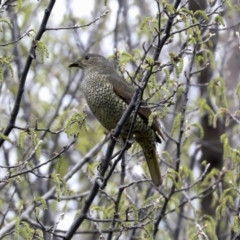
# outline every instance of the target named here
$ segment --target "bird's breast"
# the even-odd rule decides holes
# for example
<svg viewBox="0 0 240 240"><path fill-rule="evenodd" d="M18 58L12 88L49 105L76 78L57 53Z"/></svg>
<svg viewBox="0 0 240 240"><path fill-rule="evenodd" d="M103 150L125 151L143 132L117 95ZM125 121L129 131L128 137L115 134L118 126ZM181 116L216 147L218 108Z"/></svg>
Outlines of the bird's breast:
<svg viewBox="0 0 240 240"><path fill-rule="evenodd" d="M87 102L90 109L95 116L104 127L109 131L115 128L122 115L127 107L127 104L118 96L113 92L113 86L105 79L109 76L100 76L96 77L95 76L91 77L85 77L85 87L84 91Z"/></svg>

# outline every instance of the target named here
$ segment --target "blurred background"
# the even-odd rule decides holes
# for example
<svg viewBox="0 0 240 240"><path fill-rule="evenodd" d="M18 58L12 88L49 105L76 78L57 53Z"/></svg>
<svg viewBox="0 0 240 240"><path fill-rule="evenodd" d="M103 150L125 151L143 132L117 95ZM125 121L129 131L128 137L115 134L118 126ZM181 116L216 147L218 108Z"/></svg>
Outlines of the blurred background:
<svg viewBox="0 0 240 240"><path fill-rule="evenodd" d="M125 161L126 169L119 162L108 180L106 188L98 191L73 239L240 239L239 218L239 204L240 120L239 116L240 92L240 45L239 32L240 16L239 0L220 1L194 0L185 1L125 0L87 1L67 0L49 1L21 1L7 0L0 2L0 81L0 127L1 131L0 152L0 239L62 239L85 204L105 155L110 135L96 120L86 104L83 93L84 77L81 70L69 69L68 65L86 53L97 53L109 58L121 76L130 82L132 78L138 84L151 71L143 98L148 101L164 133L165 141L157 146L164 183L159 190L152 185L141 149L135 142L127 152ZM115 148L112 163L116 160L123 144L118 143ZM124 173L124 185L120 185L120 177Z"/></svg>

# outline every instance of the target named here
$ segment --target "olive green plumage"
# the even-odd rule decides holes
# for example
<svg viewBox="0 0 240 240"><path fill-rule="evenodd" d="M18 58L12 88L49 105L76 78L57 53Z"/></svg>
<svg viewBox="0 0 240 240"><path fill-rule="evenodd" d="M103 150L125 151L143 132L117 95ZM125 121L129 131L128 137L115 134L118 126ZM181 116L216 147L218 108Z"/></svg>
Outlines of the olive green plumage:
<svg viewBox="0 0 240 240"><path fill-rule="evenodd" d="M110 131L115 128L117 124L130 102L135 90L130 84L120 77L109 61L103 56L95 54L86 54L80 59L68 66L71 67L79 67L85 72L85 83L84 94L90 109L94 115L105 128ZM142 147L147 163L153 182L156 186L160 186L162 184L162 180L156 150L155 142L161 142L162 133L161 133L156 119L153 120L152 128L148 126L148 119L151 112L146 103L144 103L145 107L139 109L138 115L135 123L133 132L135 139L139 144ZM131 126L132 120L134 115L132 113L121 133L123 140L127 138L128 132Z"/></svg>

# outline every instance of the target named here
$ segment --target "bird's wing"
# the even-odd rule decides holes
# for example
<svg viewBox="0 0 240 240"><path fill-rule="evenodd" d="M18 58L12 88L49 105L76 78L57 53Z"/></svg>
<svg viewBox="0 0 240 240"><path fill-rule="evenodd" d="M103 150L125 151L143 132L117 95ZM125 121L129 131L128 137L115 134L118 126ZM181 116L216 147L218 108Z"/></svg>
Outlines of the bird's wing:
<svg viewBox="0 0 240 240"><path fill-rule="evenodd" d="M134 94L135 90L133 86L132 86L127 82L119 76L115 74L112 74L109 78L109 80L113 87L114 92L128 104L129 104ZM148 122L149 117L151 113L150 107L149 109L147 102L143 101L142 106L144 106L140 108L138 113L147 124ZM160 137L157 136L157 140L160 144L161 142L161 138L164 139L159 127L158 121L157 121L155 117L153 120L152 127L159 135Z"/></svg>

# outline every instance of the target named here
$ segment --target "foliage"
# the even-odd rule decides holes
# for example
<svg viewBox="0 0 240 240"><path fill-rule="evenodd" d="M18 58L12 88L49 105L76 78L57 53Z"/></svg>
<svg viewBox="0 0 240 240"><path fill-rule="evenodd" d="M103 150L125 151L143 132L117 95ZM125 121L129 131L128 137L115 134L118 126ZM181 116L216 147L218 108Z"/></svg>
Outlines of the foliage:
<svg viewBox="0 0 240 240"><path fill-rule="evenodd" d="M239 133L240 129L239 106L240 93L239 74L239 33L235 34L240 14L238 0L198 1L197 6L180 1L117 1L92 1L92 7L80 1L19 1L2 1L0 23L0 81L1 85L0 98L1 105L0 146L1 157L0 170L0 239L71 239L73 235L80 239L234 239L240 238L239 203L239 172L240 154ZM115 136L116 130L109 133L102 128L87 107L83 92L84 78L81 71L69 70L68 65L87 51L105 55L113 63L120 75L133 85L148 104L152 111L147 124L152 127L153 119L158 118L165 140L158 146L161 171L163 176L163 187L157 188L152 185L142 151L131 137L124 143ZM134 107L145 106L139 98L134 103Z"/></svg>

